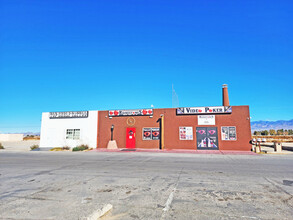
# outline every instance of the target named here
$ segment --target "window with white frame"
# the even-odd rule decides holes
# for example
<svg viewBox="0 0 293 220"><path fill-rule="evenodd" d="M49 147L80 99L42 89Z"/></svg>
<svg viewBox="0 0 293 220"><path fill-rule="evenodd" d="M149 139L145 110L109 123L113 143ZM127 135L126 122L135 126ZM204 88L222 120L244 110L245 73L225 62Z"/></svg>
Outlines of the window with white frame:
<svg viewBox="0 0 293 220"><path fill-rule="evenodd" d="M71 139L76 140L80 139L80 129L67 129L66 132L66 139Z"/></svg>

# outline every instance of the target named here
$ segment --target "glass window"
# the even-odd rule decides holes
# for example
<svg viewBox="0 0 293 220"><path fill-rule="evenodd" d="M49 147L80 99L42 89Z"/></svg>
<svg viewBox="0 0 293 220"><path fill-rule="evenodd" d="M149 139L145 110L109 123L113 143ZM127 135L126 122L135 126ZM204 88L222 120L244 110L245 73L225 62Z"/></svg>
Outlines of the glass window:
<svg viewBox="0 0 293 220"><path fill-rule="evenodd" d="M78 140L80 137L80 129L74 129L73 135L73 139Z"/></svg>
<svg viewBox="0 0 293 220"><path fill-rule="evenodd" d="M67 129L66 132L66 139L71 139L76 140L80 139L80 129Z"/></svg>

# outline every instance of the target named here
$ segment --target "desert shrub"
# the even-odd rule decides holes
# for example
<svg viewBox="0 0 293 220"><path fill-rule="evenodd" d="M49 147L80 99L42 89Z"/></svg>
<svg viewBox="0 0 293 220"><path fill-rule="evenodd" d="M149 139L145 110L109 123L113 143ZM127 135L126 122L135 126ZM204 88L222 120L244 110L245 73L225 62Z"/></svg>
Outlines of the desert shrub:
<svg viewBox="0 0 293 220"><path fill-rule="evenodd" d="M62 146L64 147L56 147L49 150L51 151L59 151L70 150L70 147L66 146Z"/></svg>
<svg viewBox="0 0 293 220"><path fill-rule="evenodd" d="M70 150L70 147L68 146L64 146L63 145L62 150Z"/></svg>
<svg viewBox="0 0 293 220"><path fill-rule="evenodd" d="M29 148L31 148L31 150L38 149L39 147L39 145L33 145Z"/></svg>
<svg viewBox="0 0 293 220"><path fill-rule="evenodd" d="M89 149L88 145L80 145L75 147L71 150L74 151L83 151Z"/></svg>
<svg viewBox="0 0 293 220"><path fill-rule="evenodd" d="M0 149L5 149L3 145L2 144L1 142L0 144Z"/></svg>
<svg viewBox="0 0 293 220"><path fill-rule="evenodd" d="M60 151L64 150L60 147L57 147L50 149L50 151Z"/></svg>

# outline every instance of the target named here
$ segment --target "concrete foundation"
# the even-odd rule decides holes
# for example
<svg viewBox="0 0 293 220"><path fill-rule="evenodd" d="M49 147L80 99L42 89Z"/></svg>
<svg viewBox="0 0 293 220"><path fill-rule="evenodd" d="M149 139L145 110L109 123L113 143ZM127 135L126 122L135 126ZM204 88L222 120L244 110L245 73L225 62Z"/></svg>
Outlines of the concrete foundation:
<svg viewBox="0 0 293 220"><path fill-rule="evenodd" d="M113 141L109 141L107 147L107 149L118 149L118 148L117 144L115 140L111 140Z"/></svg>
<svg viewBox="0 0 293 220"><path fill-rule="evenodd" d="M282 143L279 143L275 142L274 144L274 148L275 152L281 152L282 150Z"/></svg>

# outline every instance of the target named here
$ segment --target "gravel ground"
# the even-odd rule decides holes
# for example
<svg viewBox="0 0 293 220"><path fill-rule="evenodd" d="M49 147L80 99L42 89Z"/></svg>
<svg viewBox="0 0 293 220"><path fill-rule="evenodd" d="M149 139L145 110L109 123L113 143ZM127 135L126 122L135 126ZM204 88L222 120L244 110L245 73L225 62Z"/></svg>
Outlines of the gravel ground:
<svg viewBox="0 0 293 220"><path fill-rule="evenodd" d="M31 146L37 144L35 145L39 145L40 141L38 140L25 140L27 141L10 142L1 142L5 149L3 150L8 151L29 151Z"/></svg>

